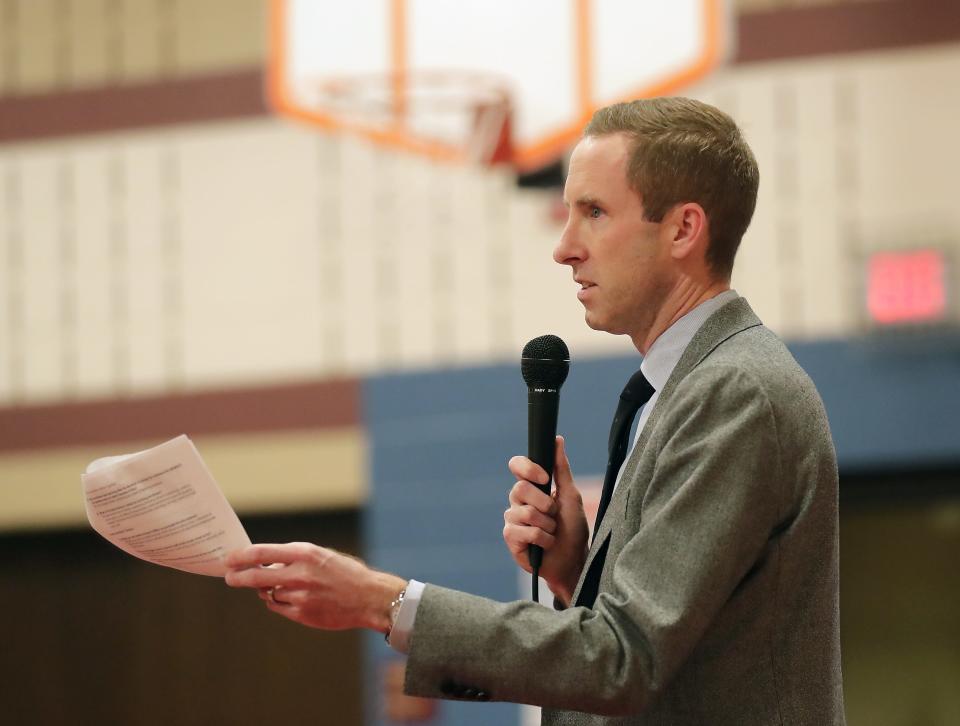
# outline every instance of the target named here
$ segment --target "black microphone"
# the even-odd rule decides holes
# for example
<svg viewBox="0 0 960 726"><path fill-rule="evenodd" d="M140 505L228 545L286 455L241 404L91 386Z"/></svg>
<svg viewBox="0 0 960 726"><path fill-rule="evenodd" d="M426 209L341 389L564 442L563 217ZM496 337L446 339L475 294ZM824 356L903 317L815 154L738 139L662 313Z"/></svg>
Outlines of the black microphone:
<svg viewBox="0 0 960 726"><path fill-rule="evenodd" d="M556 335L542 335L528 342L522 351L521 366L522 376L528 387L528 458L543 468L549 477L545 485L535 484L541 491L550 494L555 458L555 443L559 402L559 391L569 372L569 351L563 340ZM528 556L533 573L533 598L538 601L538 586L539 568L542 563L543 551L539 545L529 545Z"/></svg>

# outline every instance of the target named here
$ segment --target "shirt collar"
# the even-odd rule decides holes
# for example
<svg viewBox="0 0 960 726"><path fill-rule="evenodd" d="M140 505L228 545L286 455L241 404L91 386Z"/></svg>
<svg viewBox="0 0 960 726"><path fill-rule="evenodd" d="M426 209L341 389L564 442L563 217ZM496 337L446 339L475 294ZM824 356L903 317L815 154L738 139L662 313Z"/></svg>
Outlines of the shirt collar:
<svg viewBox="0 0 960 726"><path fill-rule="evenodd" d="M738 293L731 288L705 301L676 321L656 339L644 357L640 367L650 384L658 391L663 388L693 337L710 316L725 304L739 297Z"/></svg>

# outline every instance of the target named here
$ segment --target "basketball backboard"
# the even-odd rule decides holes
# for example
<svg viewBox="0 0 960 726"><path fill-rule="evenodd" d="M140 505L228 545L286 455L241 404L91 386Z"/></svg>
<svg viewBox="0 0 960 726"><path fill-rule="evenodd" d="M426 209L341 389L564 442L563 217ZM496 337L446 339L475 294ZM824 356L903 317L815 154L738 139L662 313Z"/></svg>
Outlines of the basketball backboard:
<svg viewBox="0 0 960 726"><path fill-rule="evenodd" d="M362 134L380 143L443 158L488 161L506 158L525 171L557 159L576 139L596 108L619 100L675 93L705 76L731 53L730 0L441 0L357 0L348 3L319 0L272 0L268 96L275 111L325 128Z"/></svg>

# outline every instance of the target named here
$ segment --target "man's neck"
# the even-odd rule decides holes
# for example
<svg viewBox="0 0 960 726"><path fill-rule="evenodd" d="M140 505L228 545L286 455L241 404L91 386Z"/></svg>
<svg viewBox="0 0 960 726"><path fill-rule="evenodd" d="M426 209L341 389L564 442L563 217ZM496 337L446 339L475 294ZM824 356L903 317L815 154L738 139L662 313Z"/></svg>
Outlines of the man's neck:
<svg viewBox="0 0 960 726"><path fill-rule="evenodd" d="M698 281L686 276L680 279L667 296L648 331L632 338L634 345L642 355L646 355L657 338L678 320L704 302L731 288L728 281Z"/></svg>

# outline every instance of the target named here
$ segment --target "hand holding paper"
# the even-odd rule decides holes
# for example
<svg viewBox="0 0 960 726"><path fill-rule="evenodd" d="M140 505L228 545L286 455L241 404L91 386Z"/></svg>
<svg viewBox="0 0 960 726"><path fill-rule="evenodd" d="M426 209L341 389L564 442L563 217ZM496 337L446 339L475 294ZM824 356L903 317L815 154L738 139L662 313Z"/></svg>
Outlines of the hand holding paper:
<svg viewBox="0 0 960 726"><path fill-rule="evenodd" d="M223 495L190 439L183 434L156 447L130 455L103 458L93 462L81 476L88 518L92 527L111 543L132 555L150 562L196 574L223 576L227 571L223 561L227 553L249 546L251 542L235 513Z"/></svg>
<svg viewBox="0 0 960 726"><path fill-rule="evenodd" d="M224 577L230 586L258 588L270 609L304 625L326 629L365 627L385 632L390 626L389 605L406 585L405 579L371 569L356 558L308 543L253 545L189 438L183 435L155 447L130 455L103 458L93 462L82 476L88 519L95 530L117 547L143 560L192 573Z"/></svg>
<svg viewBox="0 0 960 726"><path fill-rule="evenodd" d="M398 576L371 569L360 560L334 550L303 542L284 544L256 544L231 554L227 559L226 583L230 586L256 588L271 610L303 625L328 630L367 628L386 633L390 627L390 604L405 587L408 582Z"/></svg>

